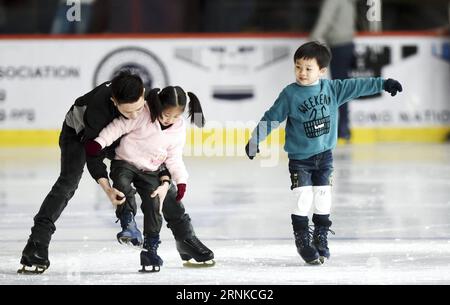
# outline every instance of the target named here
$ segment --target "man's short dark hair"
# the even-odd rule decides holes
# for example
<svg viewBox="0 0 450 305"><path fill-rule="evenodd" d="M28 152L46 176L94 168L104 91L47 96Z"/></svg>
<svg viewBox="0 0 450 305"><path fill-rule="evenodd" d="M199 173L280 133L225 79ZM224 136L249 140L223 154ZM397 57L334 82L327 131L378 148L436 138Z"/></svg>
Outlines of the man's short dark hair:
<svg viewBox="0 0 450 305"><path fill-rule="evenodd" d="M316 41L311 41L313 42L308 42L300 46L296 51L294 57L294 63L299 59L305 58L306 59L316 59L320 69L328 67L331 61L331 52L329 48L325 45L321 43Z"/></svg>
<svg viewBox="0 0 450 305"><path fill-rule="evenodd" d="M144 88L142 79L139 76L128 71L122 71L112 79L111 89L113 97L116 99L117 103L122 104L127 103L131 103L135 102L142 96Z"/></svg>

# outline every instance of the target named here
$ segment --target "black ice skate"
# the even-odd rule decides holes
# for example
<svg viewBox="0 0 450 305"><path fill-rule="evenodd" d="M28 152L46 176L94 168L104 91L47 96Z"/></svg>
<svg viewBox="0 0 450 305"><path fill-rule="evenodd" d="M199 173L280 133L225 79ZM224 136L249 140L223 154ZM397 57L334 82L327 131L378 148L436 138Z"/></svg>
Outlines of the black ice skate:
<svg viewBox="0 0 450 305"><path fill-rule="evenodd" d="M311 245L311 238L312 232L308 225L308 218L305 216L291 215L294 232L295 242L297 249L297 251L304 261L309 264L314 265L319 265L322 263L319 259L319 254L317 250Z"/></svg>
<svg viewBox="0 0 450 305"><path fill-rule="evenodd" d="M158 247L161 242L159 237L149 237L145 236L144 241L143 248L146 250L141 251L140 256L140 260L142 268L139 272L147 273L152 272L159 272L160 268L163 264L163 260L158 256L157 251ZM144 268L150 266L153 268L151 270L147 270Z"/></svg>
<svg viewBox="0 0 450 305"><path fill-rule="evenodd" d="M329 229L332 223L329 219L329 215L322 215L314 214L313 217L314 228L312 244L317 250L319 254L319 259L323 264L325 260L330 258L330 252L328 247L327 236L327 232L331 232L334 236L335 232Z"/></svg>
<svg viewBox="0 0 450 305"><path fill-rule="evenodd" d="M184 266L187 267L210 267L215 265L214 257L214 253L208 248L194 235L192 237L181 241L176 241L176 246L182 260L185 261ZM195 262L191 260L194 258Z"/></svg>
<svg viewBox="0 0 450 305"><path fill-rule="evenodd" d="M132 212L128 211L121 214L119 219L122 229L122 231L117 234L117 239L119 243L131 246L140 248L142 245L142 235L138 228L136 223Z"/></svg>
<svg viewBox="0 0 450 305"><path fill-rule="evenodd" d="M328 247L327 238L327 233L330 232L335 235L334 231L330 230L329 227L323 226L315 226L313 234L313 245L317 250L319 254L319 259L323 264L325 260L330 258L330 252Z"/></svg>
<svg viewBox="0 0 450 305"><path fill-rule="evenodd" d="M48 259L48 246L31 240L28 241L22 253L22 257L20 263L23 267L17 271L20 274L40 274L44 272L50 265L50 261ZM28 269L25 267L30 267L33 269Z"/></svg>

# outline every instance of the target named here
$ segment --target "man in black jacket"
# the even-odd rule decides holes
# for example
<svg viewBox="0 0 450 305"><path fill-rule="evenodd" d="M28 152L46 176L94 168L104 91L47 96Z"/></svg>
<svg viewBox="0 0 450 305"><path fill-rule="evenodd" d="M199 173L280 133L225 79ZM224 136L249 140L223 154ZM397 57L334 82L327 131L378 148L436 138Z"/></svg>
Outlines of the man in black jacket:
<svg viewBox="0 0 450 305"><path fill-rule="evenodd" d="M110 82L105 82L77 99L66 115L59 138L59 144L61 151L61 172L56 182L42 204L38 213L34 218L34 225L31 229L31 234L22 253L22 257L20 262L24 267L17 272L24 273L42 273L49 267L48 248L52 234L56 231L55 223L78 187L86 160L88 169L91 175L101 186L113 205L120 205L125 201L124 194L112 187L109 182L106 166L103 162L105 157L112 158L114 154L114 150L120 139L104 150L96 157L86 159L84 143L88 140L96 138L101 130L117 117L123 116L129 119L135 119L145 104L143 83L140 77L126 72L122 72ZM183 208L183 214L164 216L177 241L177 248L185 253L187 252L198 261L205 257L204 261L214 258L212 252L196 238L188 214L185 214ZM165 200L175 200L177 192L173 185L169 190ZM167 170L162 170L159 177L163 181L171 177ZM26 270L26 266L35 267L35 271Z"/></svg>

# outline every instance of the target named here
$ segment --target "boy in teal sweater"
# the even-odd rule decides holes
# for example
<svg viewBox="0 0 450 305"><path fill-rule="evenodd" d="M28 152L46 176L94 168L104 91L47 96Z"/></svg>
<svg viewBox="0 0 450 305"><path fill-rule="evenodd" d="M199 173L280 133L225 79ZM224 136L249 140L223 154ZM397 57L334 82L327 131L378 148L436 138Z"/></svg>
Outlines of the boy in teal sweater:
<svg viewBox="0 0 450 305"><path fill-rule="evenodd" d="M273 105L263 116L245 148L247 155L252 160L259 150L258 144L268 136L273 128L277 128L281 122L287 119L286 125L285 150L288 154L289 160L289 170L291 178L291 189L295 196L296 202L295 208L291 216L297 250L301 257L309 264L320 264L330 257L327 239L327 234L332 223L330 219L331 201L331 190L333 167L332 149L337 145L338 107L355 98L377 94L384 90L388 92L393 96L402 91L402 85L397 81L392 79L374 78L363 78L339 80L320 79L325 75L331 60L331 53L327 47L317 42L308 42L297 49L294 56L296 82L285 87ZM314 231L310 233L308 215L312 204L314 208L312 220L314 224Z"/></svg>

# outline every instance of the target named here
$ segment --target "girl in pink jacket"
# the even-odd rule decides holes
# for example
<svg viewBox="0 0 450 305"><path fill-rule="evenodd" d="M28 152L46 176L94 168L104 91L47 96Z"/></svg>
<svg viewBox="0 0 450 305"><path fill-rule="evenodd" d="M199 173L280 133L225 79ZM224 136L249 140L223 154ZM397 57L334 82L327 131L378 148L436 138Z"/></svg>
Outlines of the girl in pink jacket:
<svg viewBox="0 0 450 305"><path fill-rule="evenodd" d="M157 254L157 249L160 242L159 233L162 226L162 213L166 219L184 212L184 208L180 200L184 197L188 175L182 156L186 135L186 124L182 118L189 96L189 115L191 122L200 127L204 127L204 118L200 102L196 96L190 92L186 94L182 88L177 86L169 86L162 90L156 89L151 90L147 96L147 102L142 108L136 118L130 119L123 117L117 118L102 130L92 146L98 151L110 145L116 140L123 136L119 145L115 150L115 158L111 163L111 171L110 176L113 181L113 186L124 194L123 204L117 206L116 215L121 220L122 230L117 236L119 242L139 245L139 231L134 220L136 209L134 185L142 200L141 208L144 214L144 233L143 250L140 255L142 271L147 271L144 266L152 266L152 271L158 271L163 262ZM214 256L212 252L197 239L190 245L177 244L177 248L182 257L192 257L197 261L203 262L212 260ZM177 187L176 200L164 200L171 185L171 178L176 181ZM166 178L161 179L160 168L164 163L168 171L164 171ZM189 246L197 247L197 252L193 251Z"/></svg>

